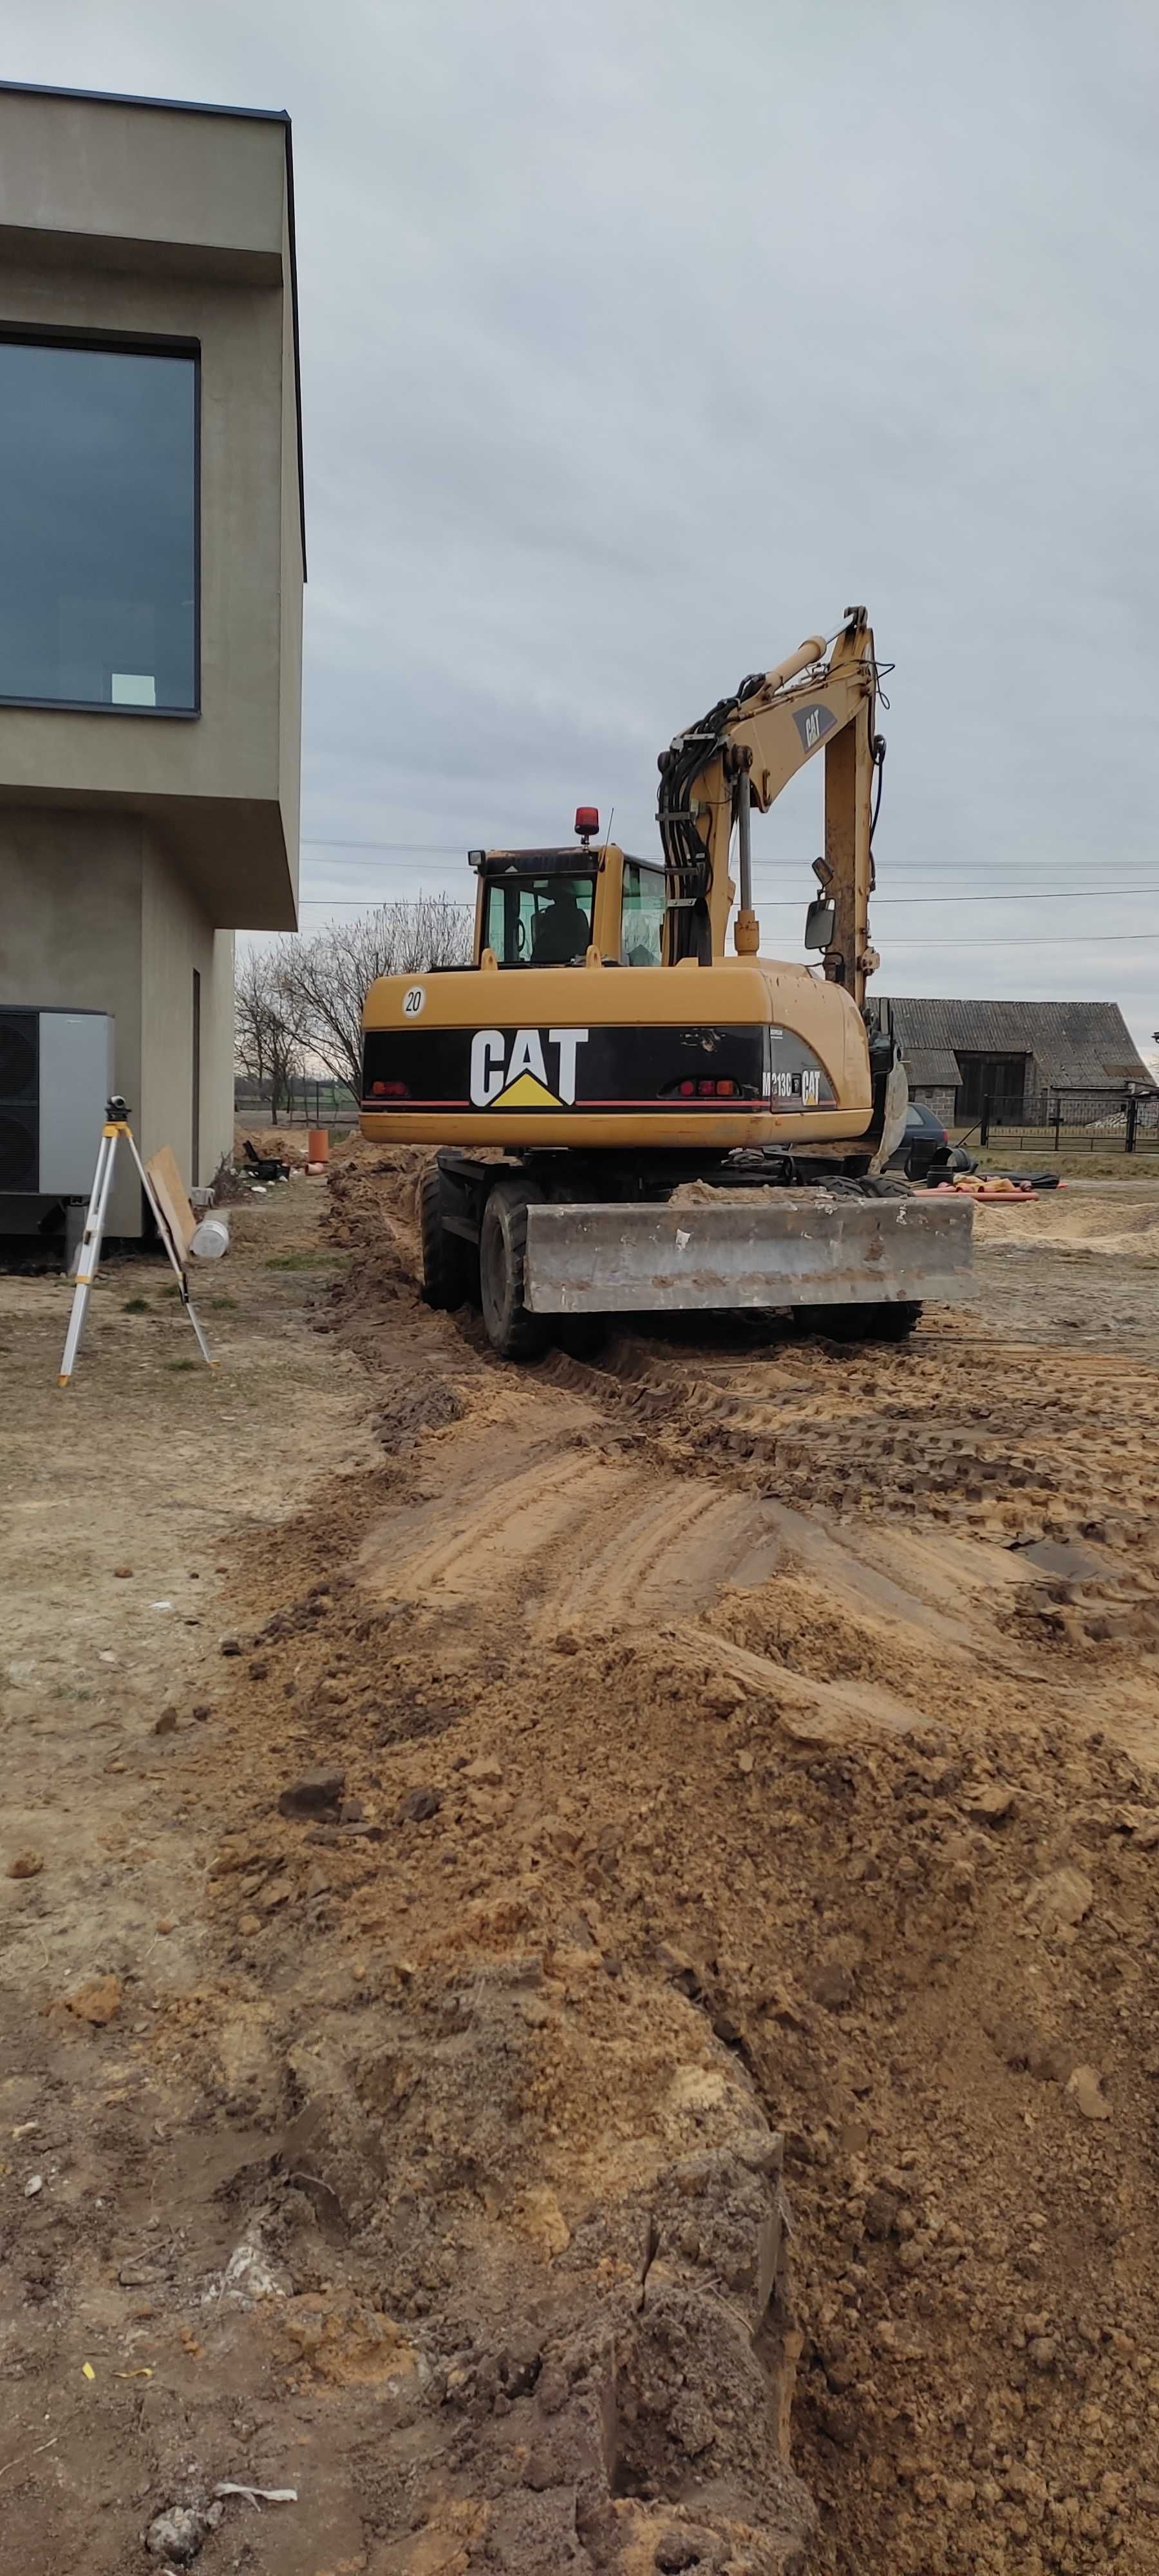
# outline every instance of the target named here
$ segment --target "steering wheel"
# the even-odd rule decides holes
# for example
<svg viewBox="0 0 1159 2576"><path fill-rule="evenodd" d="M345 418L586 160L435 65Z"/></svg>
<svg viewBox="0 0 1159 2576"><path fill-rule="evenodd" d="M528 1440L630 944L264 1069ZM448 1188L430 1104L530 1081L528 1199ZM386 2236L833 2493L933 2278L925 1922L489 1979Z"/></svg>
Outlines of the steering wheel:
<svg viewBox="0 0 1159 2576"><path fill-rule="evenodd" d="M527 926L522 917L517 916L515 924L515 943L517 955L522 955L527 945Z"/></svg>

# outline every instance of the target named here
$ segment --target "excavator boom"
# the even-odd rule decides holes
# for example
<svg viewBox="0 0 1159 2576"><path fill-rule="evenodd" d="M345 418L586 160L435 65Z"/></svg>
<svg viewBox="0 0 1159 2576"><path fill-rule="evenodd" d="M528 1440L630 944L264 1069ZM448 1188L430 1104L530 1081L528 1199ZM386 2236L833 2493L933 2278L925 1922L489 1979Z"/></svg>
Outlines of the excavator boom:
<svg viewBox="0 0 1159 2576"><path fill-rule="evenodd" d="M842 986L862 1009L867 979L878 963L869 941L873 776L885 753L873 725L877 670L873 640L864 609L854 608L834 639L828 663L826 638L812 637L775 670L743 681L739 691L678 737L662 760L658 817L666 861L675 874L702 885L714 955L723 954L733 895L727 860L734 823L739 838L740 906L734 931L737 954L756 955L760 930L753 911L748 839L750 807L766 812L789 781L819 751L825 764L824 858L816 864L822 886L834 905L832 932L825 949L825 978Z"/></svg>

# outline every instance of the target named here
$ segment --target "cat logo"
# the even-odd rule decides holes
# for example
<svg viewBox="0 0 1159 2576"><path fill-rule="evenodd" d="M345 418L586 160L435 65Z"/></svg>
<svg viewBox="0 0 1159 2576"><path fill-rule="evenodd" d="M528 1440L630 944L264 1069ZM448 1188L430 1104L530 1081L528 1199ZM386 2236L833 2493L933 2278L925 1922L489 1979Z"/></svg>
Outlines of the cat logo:
<svg viewBox="0 0 1159 2576"><path fill-rule="evenodd" d="M837 721L831 710L820 704L805 708L795 708L792 712L804 750L808 754L821 742L834 727Z"/></svg>
<svg viewBox="0 0 1159 2576"><path fill-rule="evenodd" d="M470 1099L477 1108L554 1110L575 1103L577 1052L588 1040L587 1029L554 1028L544 1033L537 1030L502 1031L483 1029L473 1035L470 1059ZM556 1052L557 1066L554 1088L549 1078L545 1047Z"/></svg>
<svg viewBox="0 0 1159 2576"><path fill-rule="evenodd" d="M801 1094L803 1108L812 1108L819 1105L820 1097L820 1070L804 1069L801 1075Z"/></svg>

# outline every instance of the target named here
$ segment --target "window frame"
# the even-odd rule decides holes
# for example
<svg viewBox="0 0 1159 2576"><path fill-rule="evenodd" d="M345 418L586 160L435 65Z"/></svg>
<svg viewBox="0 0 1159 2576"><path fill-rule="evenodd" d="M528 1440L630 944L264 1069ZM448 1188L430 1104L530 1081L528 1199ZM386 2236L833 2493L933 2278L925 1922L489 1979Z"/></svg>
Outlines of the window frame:
<svg viewBox="0 0 1159 2576"><path fill-rule="evenodd" d="M627 879L629 870L635 870L638 878L656 878L662 890L662 901L660 909L660 949L658 958L648 960L647 970L636 967L629 971L647 971L657 965L663 965L666 961L668 926L670 915L667 872L662 863L636 858L624 853L622 865L620 901L620 962L627 969L630 963L624 954L625 943Z"/></svg>
<svg viewBox="0 0 1159 2576"><path fill-rule="evenodd" d="M498 890L506 897L513 893L518 897L531 892L534 907L528 919L534 924L541 908L534 900L536 886L543 882L585 883L590 889L588 907L588 945L593 941L598 883L598 870L594 864L587 867L572 864L565 868L501 870L483 874L483 899L480 920L480 950L490 947L497 958L500 971L525 970L534 964L533 955L509 957L496 951L488 935L492 892ZM506 945L506 921L504 927L504 949Z"/></svg>
<svg viewBox="0 0 1159 2576"><path fill-rule="evenodd" d="M0 693L0 708L175 722L195 722L201 718L202 644L201 599L202 582L201 437L202 413L202 343L185 335L115 331L5 321L0 322L0 346L48 347L161 358L181 357L193 363L193 637L194 703L187 708L114 704L104 701Z"/></svg>

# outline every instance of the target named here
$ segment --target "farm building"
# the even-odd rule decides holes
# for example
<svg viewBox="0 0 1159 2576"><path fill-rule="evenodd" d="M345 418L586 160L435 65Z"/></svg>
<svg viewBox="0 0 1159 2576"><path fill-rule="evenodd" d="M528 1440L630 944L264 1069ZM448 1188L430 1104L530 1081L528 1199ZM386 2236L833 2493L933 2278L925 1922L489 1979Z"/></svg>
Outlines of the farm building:
<svg viewBox="0 0 1159 2576"><path fill-rule="evenodd" d="M987 1101L995 1124L1036 1126L1050 1123L1053 1094L1123 1092L1128 1084L1153 1089L1151 1073L1135 1047L1118 1006L1105 1002L895 998L890 1001L894 1030L901 1043L912 1096L926 1104L948 1123L967 1124L980 1120Z"/></svg>

